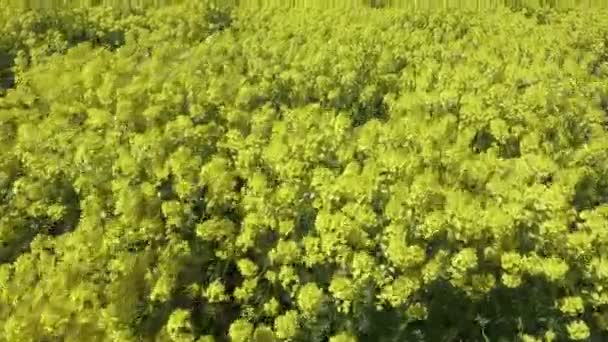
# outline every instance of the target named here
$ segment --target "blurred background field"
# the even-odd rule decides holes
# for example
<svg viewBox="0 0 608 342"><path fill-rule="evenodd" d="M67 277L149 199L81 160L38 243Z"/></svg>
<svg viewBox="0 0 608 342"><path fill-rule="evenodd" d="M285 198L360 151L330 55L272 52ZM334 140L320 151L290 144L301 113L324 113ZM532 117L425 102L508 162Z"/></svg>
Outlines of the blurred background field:
<svg viewBox="0 0 608 342"><path fill-rule="evenodd" d="M579 7L595 8L600 7L607 7L608 1L604 0L204 0L220 5L247 7L268 7L272 6L291 7L314 7L318 8L355 7L420 9L464 8L471 9L489 9L501 6L505 6L513 8L532 7L570 8ZM179 4L184 0L0 0L0 7L29 8L68 8L88 6L137 7L155 7Z"/></svg>

